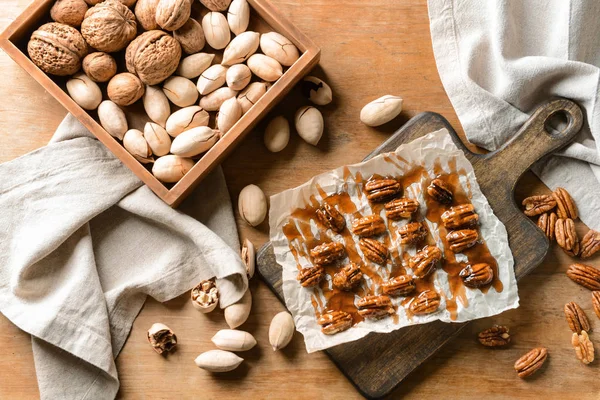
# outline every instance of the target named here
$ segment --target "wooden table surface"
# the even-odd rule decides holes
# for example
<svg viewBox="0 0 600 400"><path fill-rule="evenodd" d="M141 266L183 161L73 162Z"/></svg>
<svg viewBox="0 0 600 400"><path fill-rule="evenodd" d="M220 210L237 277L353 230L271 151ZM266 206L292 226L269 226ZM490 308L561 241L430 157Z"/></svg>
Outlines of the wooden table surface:
<svg viewBox="0 0 600 400"><path fill-rule="evenodd" d="M341 165L359 161L411 117L423 111L435 111L445 116L458 131L462 130L437 74L430 41L426 1L352 0L272 0L295 24L312 38L322 50L321 64L314 73L330 83L336 100L322 109L326 125L324 137L317 147L309 146L294 134L288 147L279 154L270 154L262 144L262 123L223 164L234 203L241 188L250 183L258 184L268 196L300 184L314 175ZM444 348L407 379L391 397L421 398L428 395L437 398L529 398L596 399L600 396L599 361L586 367L578 361L570 344L571 333L564 319L562 308L567 301L577 301L587 313L594 328L600 330L600 323L592 310L589 292L566 279L565 270L572 260L554 245L544 263L520 283L521 308L471 323L456 340ZM258 347L243 355L246 360L237 371L217 376L195 368L193 360L199 353L214 348L210 339L216 331L227 327L220 310L204 316L191 307L187 293L165 304L149 299L133 326L130 337L117 360L121 383L120 398L228 398L242 396L249 398L361 398L358 393L324 354L305 354L301 334L296 334L290 346L283 351L274 353L268 343L268 328L271 318L284 308L264 284L255 278L251 284L254 300L253 311L247 323L241 327L257 337ZM3 73L0 94L0 162L5 162L44 145L67 112L5 54L0 54L0 69ZM0 315L0 341L5 351L0 359L0 398L38 398L38 392L29 337ZM359 123L358 114L364 104L384 94L397 94L405 99L404 111L399 118L379 129L368 128ZM164 322L175 330L180 340L179 350L167 358L157 356L147 344L145 336L147 328L156 321ZM547 346L550 354L546 367L532 379L524 382L516 377L512 365L521 354L535 346ZM475 333L495 323L505 324L511 328L514 343L507 349L491 350L479 345ZM0 31L27 6L29 0L4 0L0 17ZM258 247L268 239L268 226L264 222L257 230L244 225L238 217L240 235L251 239ZM518 186L517 198L548 190L529 173ZM301 101L299 93L291 93L275 111L290 116ZM591 339L600 344L600 333L592 333ZM580 235L588 229L579 223ZM598 256L591 264L599 264Z"/></svg>

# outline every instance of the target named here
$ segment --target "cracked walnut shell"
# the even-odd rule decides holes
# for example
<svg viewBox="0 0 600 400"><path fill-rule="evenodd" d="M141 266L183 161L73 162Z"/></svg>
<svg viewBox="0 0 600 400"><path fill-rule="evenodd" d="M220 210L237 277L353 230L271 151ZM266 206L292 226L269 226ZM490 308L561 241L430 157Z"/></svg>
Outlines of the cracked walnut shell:
<svg viewBox="0 0 600 400"><path fill-rule="evenodd" d="M357 305L359 315L365 318L372 319L380 319L395 313L395 310L389 297L385 295L367 295L356 302L356 307Z"/></svg>
<svg viewBox="0 0 600 400"><path fill-rule="evenodd" d="M419 207L419 203L417 200L408 198L402 198L393 200L385 204L386 215L388 219L394 220L398 220L404 218L409 218L417 211Z"/></svg>
<svg viewBox="0 0 600 400"><path fill-rule="evenodd" d="M424 278L434 271L442 258L442 253L439 247L428 245L415 254L414 256L410 257L408 262L409 266L412 270L414 275L419 278Z"/></svg>
<svg viewBox="0 0 600 400"><path fill-rule="evenodd" d="M573 220L569 218L566 219L558 218L555 227L555 235L556 241L561 248L568 254L572 256L578 256L580 249L579 239L576 232L575 225Z"/></svg>
<svg viewBox="0 0 600 400"><path fill-rule="evenodd" d="M505 346L509 344L511 339L508 328L504 326L494 325L494 326L483 331L478 334L478 339L481 344L488 347L496 347Z"/></svg>
<svg viewBox="0 0 600 400"><path fill-rule="evenodd" d="M33 32L27 46L28 55L36 66L46 73L59 76L65 76L75 74L80 68L82 59L87 53L88 49L84 39L77 29L65 24L57 23L48 23L43 25Z"/></svg>
<svg viewBox="0 0 600 400"><path fill-rule="evenodd" d="M520 378L526 378L530 376L540 369L546 360L548 355L547 349L543 347L538 347L540 348L535 348L530 351L517 360L514 365L514 368Z"/></svg>
<svg viewBox="0 0 600 400"><path fill-rule="evenodd" d="M564 307L564 311L566 319L571 330L575 333L579 334L583 331L590 331L590 324L588 319L585 313L577 303L573 302L568 302Z"/></svg>
<svg viewBox="0 0 600 400"><path fill-rule="evenodd" d="M344 331L348 329L352 326L353 322L352 316L348 313L344 311L328 311L320 316L317 321L321 328L322 333L328 335L332 335Z"/></svg>
<svg viewBox="0 0 600 400"><path fill-rule="evenodd" d="M367 192L367 196L368 200L378 203L387 201L399 194L402 188L399 182L393 179L370 179L365 185L365 191Z"/></svg>
<svg viewBox="0 0 600 400"><path fill-rule="evenodd" d="M442 204L447 205L451 204L453 200L453 193L451 190L443 180L439 178L434 178L431 182L427 189L427 192L433 199Z"/></svg>
<svg viewBox="0 0 600 400"><path fill-rule="evenodd" d="M342 290L347 291L351 290L359 284L362 278L362 273L359 265L351 262L351 263L342 268L340 271L335 274L332 281L334 286Z"/></svg>
<svg viewBox="0 0 600 400"><path fill-rule="evenodd" d="M416 289L416 285L411 275L401 275L392 278L385 282L381 285L383 293L390 296L395 297L406 296L412 293Z"/></svg>
<svg viewBox="0 0 600 400"><path fill-rule="evenodd" d="M444 225L447 229L457 229L463 227L468 227L472 226L477 225L479 219L478 215L474 210L474 206L471 204L464 204L452 207L441 215L441 220Z"/></svg>
<svg viewBox="0 0 600 400"><path fill-rule="evenodd" d="M557 219L556 213L552 212L548 213L548 212L540 215L538 219L537 225L545 234L549 241L553 241L555 238L555 227Z"/></svg>
<svg viewBox="0 0 600 400"><path fill-rule="evenodd" d="M306 287L312 287L318 285L320 281L321 281L325 274L324 267L317 265L313 267L304 268L300 270L297 276L297 279L301 285L301 286Z"/></svg>
<svg viewBox="0 0 600 400"><path fill-rule="evenodd" d="M522 202L522 205L525 207L524 214L531 217L537 215L550 211L556 207L556 200L550 195L538 195L525 198Z"/></svg>
<svg viewBox="0 0 600 400"><path fill-rule="evenodd" d="M494 274L492 267L486 263L477 263L479 264L468 265L462 270L460 271L459 275L462 279L465 286L472 288L479 288L489 284L493 280Z"/></svg>
<svg viewBox="0 0 600 400"><path fill-rule="evenodd" d="M119 51L126 47L129 42L135 38L137 31L137 25L135 17L133 13L127 6L116 0L106 0L91 8L86 12L85 17L81 25L81 33L88 44L95 49L109 53Z"/></svg>
<svg viewBox="0 0 600 400"><path fill-rule="evenodd" d="M353 222L352 227L352 233L358 236L362 237L366 237L375 236L380 234L386 231L386 228L383 219L378 215L373 214L368 216L357 219Z"/></svg>
<svg viewBox="0 0 600 400"><path fill-rule="evenodd" d="M586 234L581 241L580 248L581 248L580 253L580 258L588 258L592 256L600 250L600 232L593 230L589 230Z"/></svg>
<svg viewBox="0 0 600 400"><path fill-rule="evenodd" d="M136 74L142 82L148 85L154 85L163 81L174 73L178 66L181 55L181 47L177 40L165 32L158 30L154 30L145 32L132 41L127 48L125 57L127 70L132 73Z"/></svg>
<svg viewBox="0 0 600 400"><path fill-rule="evenodd" d="M400 239L400 243L405 244L416 244L420 242L425 239L428 233L425 223L421 222L413 222L405 225L397 229L398 234Z"/></svg>
<svg viewBox="0 0 600 400"><path fill-rule="evenodd" d="M334 242L328 242L315 247L310 251L310 255L316 265L325 265L330 264L338 260L343 258L345 255L345 249L342 243Z"/></svg>
<svg viewBox="0 0 600 400"><path fill-rule="evenodd" d="M191 290L191 300L194 307L203 313L208 313L214 310L218 304L219 298L219 293L214 280L205 280L201 282Z"/></svg>
<svg viewBox="0 0 600 400"><path fill-rule="evenodd" d="M380 264L385 264L388 256L388 248L382 243L377 240L370 238L361 238L359 241L359 246L365 257L371 261Z"/></svg>
<svg viewBox="0 0 600 400"><path fill-rule="evenodd" d="M177 342L177 338L173 331L167 326L161 323L154 323L150 328L147 333L147 337L148 341L152 347L158 354L162 354L170 351L176 346Z"/></svg>
<svg viewBox="0 0 600 400"><path fill-rule="evenodd" d="M576 263L569 266L566 272L567 276L573 281L578 284L588 289L596 291L600 291L600 270L590 266L584 264L580 264Z"/></svg>
<svg viewBox="0 0 600 400"><path fill-rule="evenodd" d="M414 298L410 304L410 309L414 315L421 315L430 314L436 312L439 308L441 299L439 294L432 290L425 290L419 294L416 298Z"/></svg>
<svg viewBox="0 0 600 400"><path fill-rule="evenodd" d="M569 218L575 221L578 217L578 211L576 206L572 198L568 192L563 188L559 187L551 194L556 203L558 217L564 219Z"/></svg>
<svg viewBox="0 0 600 400"><path fill-rule="evenodd" d="M316 212L317 217L322 224L331 229L335 232L339 233L346 227L346 222L342 214L333 206L329 204L324 203Z"/></svg>
<svg viewBox="0 0 600 400"><path fill-rule="evenodd" d="M594 361L594 349L593 344L589 338L587 331L583 331L578 335L577 333L573 333L572 338L572 344L575 350L577 358L584 364L588 364Z"/></svg>

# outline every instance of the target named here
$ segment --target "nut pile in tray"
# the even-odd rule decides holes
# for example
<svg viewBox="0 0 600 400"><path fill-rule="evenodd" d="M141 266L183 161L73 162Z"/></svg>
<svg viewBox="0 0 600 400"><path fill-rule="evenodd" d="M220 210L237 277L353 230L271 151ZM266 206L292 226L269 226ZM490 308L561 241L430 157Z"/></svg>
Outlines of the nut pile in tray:
<svg viewBox="0 0 600 400"><path fill-rule="evenodd" d="M71 77L66 81L66 90L73 100L86 111L97 110L99 122L109 134L121 141L126 150L142 164L152 164L152 173L163 183L174 183L180 180L193 166L267 91L299 57L299 51L289 39L276 32L261 33L247 31L250 21L250 6L246 0L202 0L197 5L191 0L94 0L57 0L49 14L54 21L43 25L33 32L27 47L29 57L43 71L51 75ZM125 108L141 100L149 120L143 130L130 129ZM203 16L196 20L194 14Z"/></svg>
<svg viewBox="0 0 600 400"><path fill-rule="evenodd" d="M320 287L325 290L337 292L352 292L359 298L349 297L359 319L380 319L396 314L396 307L392 301L392 296L406 298L407 312L411 315L424 315L438 312L442 299L431 283L431 277L436 270L450 265L461 268L455 275L469 288L483 288L490 285L496 274L490 264L477 259L480 254L485 254L484 261L493 260L477 229L479 218L467 196L461 196L458 201L454 195L454 188L441 176L432 180L426 190L426 205L419 204L416 199L402 196L403 189L402 178L386 177L372 177L361 187L373 210L373 214L363 216L352 213L350 226L346 226L346 218L340 205L336 203L336 197L347 193L339 193L325 198L313 211L309 211L306 217L319 221L323 230L329 229L342 237L344 242L326 241L308 249L312 266L300 269L297 278L300 285L306 288ZM374 288L366 290L360 288L367 266L348 255L357 244L366 261L383 268L391 262L390 255L396 246L405 246L419 249L414 255L399 261L397 254L393 263L402 263L400 273L391 275ZM318 323L323 334L330 335L349 329L357 322L356 317L341 306L328 303L321 313L316 311ZM440 226L440 234L444 249L437 247L424 221L419 219L419 210L430 209L437 217L433 219L428 215L427 219ZM474 250L474 246L481 246L480 250L471 252L467 263L459 263L455 258L455 254ZM391 221L408 220L406 224L393 227ZM324 279L328 274L330 278L332 289ZM384 212L388 223L380 216L379 212ZM397 239L396 243L389 243L394 235Z"/></svg>

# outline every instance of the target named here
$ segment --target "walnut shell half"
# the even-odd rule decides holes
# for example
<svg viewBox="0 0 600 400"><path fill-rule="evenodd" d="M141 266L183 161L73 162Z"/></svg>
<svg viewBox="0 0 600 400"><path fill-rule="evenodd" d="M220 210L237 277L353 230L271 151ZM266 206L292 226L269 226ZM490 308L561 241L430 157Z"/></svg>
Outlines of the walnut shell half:
<svg viewBox="0 0 600 400"><path fill-rule="evenodd" d="M87 10L81 26L81 33L89 45L101 51L108 52L115 52L123 49L136 36L137 30L136 20L134 15L128 7L116 0L106 0Z"/></svg>
<svg viewBox="0 0 600 400"><path fill-rule="evenodd" d="M87 53L87 46L83 37L76 29L68 25L57 23L48 23L43 25L37 30L33 32L27 47L29 55L34 64L47 73L59 76L65 76L74 74L81 68L81 60Z"/></svg>
<svg viewBox="0 0 600 400"><path fill-rule="evenodd" d="M163 81L175 72L179 64L181 56L181 47L177 40L170 35L163 31L158 30L154 30L143 33L130 43L126 51L126 66L128 71L135 74L146 84L151 85L155 85Z"/></svg>

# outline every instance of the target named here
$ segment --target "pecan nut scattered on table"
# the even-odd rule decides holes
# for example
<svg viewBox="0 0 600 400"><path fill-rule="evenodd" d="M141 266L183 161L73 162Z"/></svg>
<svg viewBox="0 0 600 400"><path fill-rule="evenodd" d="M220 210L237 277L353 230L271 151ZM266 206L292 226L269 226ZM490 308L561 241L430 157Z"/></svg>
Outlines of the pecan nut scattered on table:
<svg viewBox="0 0 600 400"><path fill-rule="evenodd" d="M583 331L579 334L573 332L572 339L572 344L575 350L577 358L584 364L590 364L594 359L594 349L593 344L589 337L588 333L585 331Z"/></svg>
<svg viewBox="0 0 600 400"><path fill-rule="evenodd" d="M427 189L427 192L433 199L442 204L449 205L453 202L453 193L446 183L440 178L434 178L430 184Z"/></svg>
<svg viewBox="0 0 600 400"><path fill-rule="evenodd" d="M572 256L577 256L580 250L580 246L579 239L576 232L575 225L573 220L569 218L566 219L558 218L555 225L555 235L556 241L561 248L568 254Z"/></svg>
<svg viewBox="0 0 600 400"><path fill-rule="evenodd" d="M478 334L478 339L481 344L488 347L498 347L505 346L509 344L511 339L509 332L509 328L504 326L494 325L494 326L483 331Z"/></svg>
<svg viewBox="0 0 600 400"><path fill-rule="evenodd" d="M479 238L477 230L471 229L463 229L449 232L446 236L451 251L455 253L459 253L469 248L474 246L477 242Z"/></svg>
<svg viewBox="0 0 600 400"><path fill-rule="evenodd" d="M600 318L600 291L592 291L592 303L594 310L594 311L598 318Z"/></svg>
<svg viewBox="0 0 600 400"><path fill-rule="evenodd" d="M392 278L382 284L382 290L384 294L394 297L406 296L412 293L416 288L415 283L413 279L410 275L401 275Z"/></svg>
<svg viewBox="0 0 600 400"><path fill-rule="evenodd" d="M335 232L339 233L346 227L346 222L342 214L333 206L329 204L325 203L319 208L316 212L317 217L322 224L331 229Z"/></svg>
<svg viewBox="0 0 600 400"><path fill-rule="evenodd" d="M378 264L385 264L388 257L389 252L387 247L382 243L377 240L370 238L361 238L359 241L359 246L361 250L367 259Z"/></svg>
<svg viewBox="0 0 600 400"><path fill-rule="evenodd" d="M379 319L394 314L395 310L389 297L385 295L368 295L355 302L358 309L358 313L365 318L374 319Z"/></svg>
<svg viewBox="0 0 600 400"><path fill-rule="evenodd" d="M379 203L387 201L395 197L401 192L402 188L399 182L393 179L370 179L365 185L365 189L367 193L367 199L373 202Z"/></svg>
<svg viewBox="0 0 600 400"><path fill-rule="evenodd" d="M349 313L339 310L341 311L329 311L325 313L320 316L317 322L322 327L321 330L324 334L328 335L332 335L349 329L352 325L353 321L352 317Z"/></svg>
<svg viewBox="0 0 600 400"><path fill-rule="evenodd" d="M422 315L429 314L433 313L437 311L440 305L440 295L436 292L432 290L425 290L418 295L410 304L410 310L416 315Z"/></svg>
<svg viewBox="0 0 600 400"><path fill-rule="evenodd" d="M593 230L589 230L586 234L581 241L580 250L580 258L588 258L592 256L600 250L600 232Z"/></svg>
<svg viewBox="0 0 600 400"><path fill-rule="evenodd" d="M552 195L537 195L525 198L522 202L522 205L525 207L524 214L531 217L550 211L556 207L556 201Z"/></svg>
<svg viewBox="0 0 600 400"><path fill-rule="evenodd" d="M514 365L514 368L520 378L526 378L530 376L540 369L546 360L548 354L547 349L543 347L538 347L540 348L535 348L530 351L517 360Z"/></svg>
<svg viewBox="0 0 600 400"><path fill-rule="evenodd" d="M342 290L349 291L354 287L359 284L362 278L362 273L359 265L351 262L351 263L345 266L336 273L333 278L333 285L338 288Z"/></svg>
<svg viewBox="0 0 600 400"><path fill-rule="evenodd" d="M575 221L578 217L578 211L576 206L572 198L568 192L563 188L559 187L551 194L556 203L558 217L564 219L569 218Z"/></svg>
<svg viewBox="0 0 600 400"><path fill-rule="evenodd" d="M378 215L371 215L354 220L352 227L352 232L356 235L362 237L368 237L375 236L381 234L386 231L386 228L383 219Z"/></svg>
<svg viewBox="0 0 600 400"><path fill-rule="evenodd" d="M596 291L600 291L600 270L590 266L583 264L576 263L569 266L566 272L567 276L573 281L586 288L590 290Z"/></svg>
<svg viewBox="0 0 600 400"><path fill-rule="evenodd" d="M336 242L329 242L317 246L310 250L310 256L312 257L314 264L321 265L326 265L331 264L336 261L345 257L345 249L342 243Z"/></svg>
<svg viewBox="0 0 600 400"><path fill-rule="evenodd" d="M304 268L300 270L297 276L297 279L303 287L312 287L318 285L324 276L325 272L323 267L319 265L313 266L315 267Z"/></svg>
<svg viewBox="0 0 600 400"><path fill-rule="evenodd" d="M590 324L588 319L585 313L577 303L573 302L568 302L564 307L564 311L566 319L571 330L575 333L580 334L582 330L590 332Z"/></svg>
<svg viewBox="0 0 600 400"><path fill-rule="evenodd" d="M544 233L547 237L549 241L553 241L555 238L555 227L557 219L556 213L552 212L547 212L540 215L538 219L537 225Z"/></svg>
<svg viewBox="0 0 600 400"><path fill-rule="evenodd" d="M428 231L425 223L421 222L411 222L397 229L397 232L400 238L400 243L405 244L416 244L422 241L427 237Z"/></svg>
<svg viewBox="0 0 600 400"><path fill-rule="evenodd" d="M410 218L419 208L420 204L417 200L408 198L399 198L391 201L385 204L386 215L388 219L395 220Z"/></svg>
<svg viewBox="0 0 600 400"><path fill-rule="evenodd" d="M456 206L452 207L441 215L441 220L444 225L447 229L456 229L473 226L478 224L479 218L477 213L476 213L472 204L463 204Z"/></svg>
<svg viewBox="0 0 600 400"><path fill-rule="evenodd" d="M409 266L412 270L414 275L419 278L424 278L433 272L441 260L442 258L442 251L438 247L434 246L428 245L415 254L414 256L410 257L408 262Z"/></svg>
<svg viewBox="0 0 600 400"><path fill-rule="evenodd" d="M478 263L476 264L468 265L460 271L459 275L463 282L465 286L472 288L479 288L489 284L494 279L494 273L492 268L489 264L485 263Z"/></svg>

